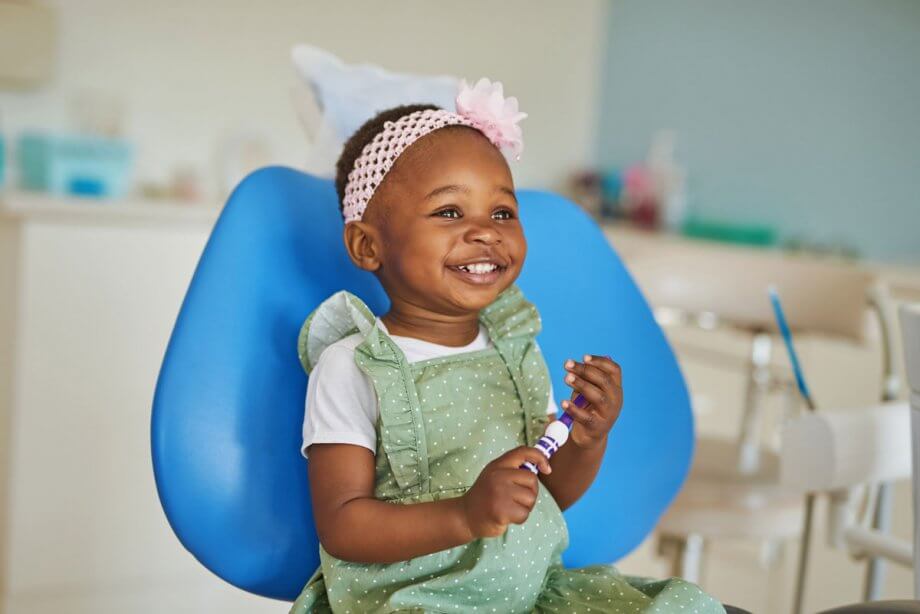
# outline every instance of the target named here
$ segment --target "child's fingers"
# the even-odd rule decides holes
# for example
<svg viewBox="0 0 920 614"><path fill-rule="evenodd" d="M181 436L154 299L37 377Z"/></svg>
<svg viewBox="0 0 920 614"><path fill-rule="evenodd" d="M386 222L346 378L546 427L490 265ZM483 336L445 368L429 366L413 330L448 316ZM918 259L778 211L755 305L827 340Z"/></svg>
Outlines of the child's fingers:
<svg viewBox="0 0 920 614"><path fill-rule="evenodd" d="M569 371L591 382L604 389L608 389L617 386L621 386L621 374L619 366L607 357L593 357L587 354L585 357L586 361L593 358L591 362L579 363L572 360L567 360L564 366Z"/></svg>
<svg viewBox="0 0 920 614"><path fill-rule="evenodd" d="M523 446L513 449L500 456L494 461L496 466L504 468L512 468L517 469L525 462L530 462L536 466L541 473L548 474L552 471L549 461L540 451L532 447Z"/></svg>
<svg viewBox="0 0 920 614"><path fill-rule="evenodd" d="M622 385L622 370L619 364L611 359L609 356L586 355L582 358L585 362L597 367L608 373L612 378L617 385Z"/></svg>
<svg viewBox="0 0 920 614"><path fill-rule="evenodd" d="M509 491L512 501L525 507L528 511L533 508L539 492L535 489L518 485L513 485Z"/></svg>
<svg viewBox="0 0 920 614"><path fill-rule="evenodd" d="M601 388L585 379L570 372L565 378L565 382L571 387L581 393L589 403L596 407L603 404L605 397L604 392Z"/></svg>
<svg viewBox="0 0 920 614"><path fill-rule="evenodd" d="M580 408L570 401L567 400L562 402L563 409L576 421L589 426L595 419L595 415L592 410Z"/></svg>
<svg viewBox="0 0 920 614"><path fill-rule="evenodd" d="M524 489L536 496L539 489L539 478L528 470L522 470L519 466L514 468L502 468L497 473L500 479L499 483L501 488L501 493L510 493L516 489Z"/></svg>
<svg viewBox="0 0 920 614"><path fill-rule="evenodd" d="M603 390L610 390L620 384L613 377L612 373L595 365L580 363L573 363L573 361L567 361L566 367L569 372L593 384Z"/></svg>
<svg viewBox="0 0 920 614"><path fill-rule="evenodd" d="M529 517L532 507L524 506L520 504L516 504L510 515L510 519L512 523L520 525L525 523Z"/></svg>

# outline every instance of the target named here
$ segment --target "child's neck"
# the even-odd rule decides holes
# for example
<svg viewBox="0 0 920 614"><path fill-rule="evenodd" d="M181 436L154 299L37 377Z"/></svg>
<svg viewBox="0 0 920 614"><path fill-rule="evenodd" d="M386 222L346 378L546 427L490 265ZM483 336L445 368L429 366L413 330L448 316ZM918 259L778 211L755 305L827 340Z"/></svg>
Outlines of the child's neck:
<svg viewBox="0 0 920 614"><path fill-rule="evenodd" d="M470 344L475 339L479 332L478 313L472 311L469 315L457 316L448 316L416 308L412 306L405 306L394 303L388 313L380 318L391 335L409 337L445 346L460 347Z"/></svg>

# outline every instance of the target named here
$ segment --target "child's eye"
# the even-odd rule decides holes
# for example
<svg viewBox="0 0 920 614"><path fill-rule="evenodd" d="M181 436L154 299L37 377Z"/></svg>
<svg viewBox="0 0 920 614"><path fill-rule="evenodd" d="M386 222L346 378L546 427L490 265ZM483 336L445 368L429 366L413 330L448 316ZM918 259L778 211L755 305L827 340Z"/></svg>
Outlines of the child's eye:
<svg viewBox="0 0 920 614"><path fill-rule="evenodd" d="M458 209L452 207L450 208L442 209L434 213L435 216L445 217L451 219L456 219L460 217L460 213Z"/></svg>
<svg viewBox="0 0 920 614"><path fill-rule="evenodd" d="M493 212L493 219L508 220L515 218L514 212L509 209L501 209Z"/></svg>

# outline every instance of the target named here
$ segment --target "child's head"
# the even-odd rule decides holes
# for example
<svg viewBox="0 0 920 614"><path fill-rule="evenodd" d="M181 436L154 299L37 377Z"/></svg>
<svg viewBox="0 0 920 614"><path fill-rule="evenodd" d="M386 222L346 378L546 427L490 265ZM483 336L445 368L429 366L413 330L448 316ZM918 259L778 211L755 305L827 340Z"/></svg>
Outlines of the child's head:
<svg viewBox="0 0 920 614"><path fill-rule="evenodd" d="M427 104L392 108L369 120L349 139L337 164L336 187L346 220L344 239L350 256L357 266L376 273L390 298L439 314L460 316L484 308L515 281L520 272L526 253L526 244L519 220L512 176L506 160L496 144L520 143L497 138L489 129L479 130L479 123Z"/></svg>

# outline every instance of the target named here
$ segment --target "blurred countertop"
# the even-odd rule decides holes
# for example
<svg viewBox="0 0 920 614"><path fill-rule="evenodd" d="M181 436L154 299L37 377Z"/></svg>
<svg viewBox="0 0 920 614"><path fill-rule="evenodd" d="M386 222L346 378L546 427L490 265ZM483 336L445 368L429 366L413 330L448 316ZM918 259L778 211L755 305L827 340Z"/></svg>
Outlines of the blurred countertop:
<svg viewBox="0 0 920 614"><path fill-rule="evenodd" d="M0 221L35 221L76 224L103 225L141 224L152 225L183 225L212 226L220 213L220 209L215 203L193 203L167 199L159 200L130 197L119 199L98 199L56 196L43 193L5 190L0 192Z"/></svg>
<svg viewBox="0 0 920 614"><path fill-rule="evenodd" d="M600 225L608 240L626 264L634 262L646 255L672 253L677 257L692 250L718 251L726 257L731 257L732 253L755 251L759 253L772 253L782 257L795 258L830 259L834 257L818 255L806 252L792 252L776 248L747 246L689 237L673 233L643 229L626 223L614 222L602 222ZM920 301L920 263L914 265L885 263L868 260L837 260L844 263L870 272L880 277L884 281L892 295L901 300Z"/></svg>

